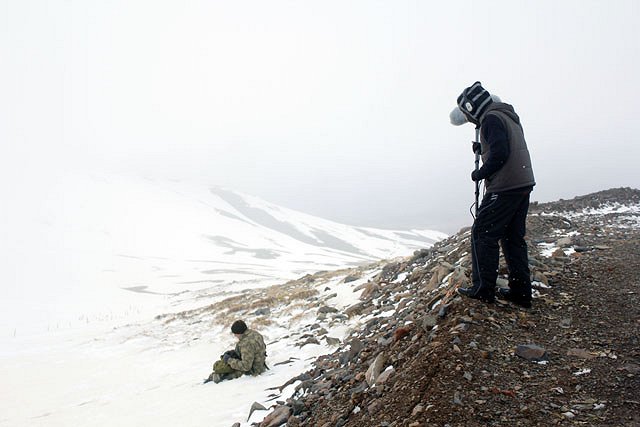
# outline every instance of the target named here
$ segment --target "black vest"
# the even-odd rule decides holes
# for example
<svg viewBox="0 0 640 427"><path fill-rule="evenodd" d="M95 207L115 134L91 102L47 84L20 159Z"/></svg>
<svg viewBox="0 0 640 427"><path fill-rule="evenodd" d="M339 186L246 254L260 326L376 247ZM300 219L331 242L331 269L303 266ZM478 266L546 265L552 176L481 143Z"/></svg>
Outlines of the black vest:
<svg viewBox="0 0 640 427"><path fill-rule="evenodd" d="M483 121L489 115L494 115L498 117L505 126L507 133L509 148L509 155L505 164L496 172L492 176L485 178L485 187L487 192L492 193L505 191L535 185L535 181L531 163L530 155L525 140L523 130L518 117L511 106L507 104L494 102L489 107L483 116ZM483 136L481 131L482 158L484 163L488 159L490 148Z"/></svg>

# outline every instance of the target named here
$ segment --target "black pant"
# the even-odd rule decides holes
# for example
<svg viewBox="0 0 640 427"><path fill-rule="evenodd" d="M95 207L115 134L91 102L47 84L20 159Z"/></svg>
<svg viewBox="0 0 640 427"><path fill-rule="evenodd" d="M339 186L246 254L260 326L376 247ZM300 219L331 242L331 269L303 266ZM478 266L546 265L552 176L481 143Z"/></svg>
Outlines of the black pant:
<svg viewBox="0 0 640 427"><path fill-rule="evenodd" d="M482 201L472 229L472 280L473 286L479 294L488 295L494 295L499 263L499 242L501 243L503 252L509 271L509 286L513 294L527 298L531 298L531 285L528 261L527 246L524 238L526 231L526 220L529 204L530 187L525 190L500 193L487 193Z"/></svg>

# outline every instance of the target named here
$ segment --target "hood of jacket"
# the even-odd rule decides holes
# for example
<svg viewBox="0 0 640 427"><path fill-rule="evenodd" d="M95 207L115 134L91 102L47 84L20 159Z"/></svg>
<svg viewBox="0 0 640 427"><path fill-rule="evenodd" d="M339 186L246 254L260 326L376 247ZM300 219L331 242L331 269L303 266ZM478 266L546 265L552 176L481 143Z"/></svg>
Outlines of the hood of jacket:
<svg viewBox="0 0 640 427"><path fill-rule="evenodd" d="M487 109L484 113L481 122L482 122L487 115L491 112L497 110L505 114L511 118L516 124L520 124L520 119L518 115L515 111L512 105L506 103L500 102L494 102L489 105Z"/></svg>

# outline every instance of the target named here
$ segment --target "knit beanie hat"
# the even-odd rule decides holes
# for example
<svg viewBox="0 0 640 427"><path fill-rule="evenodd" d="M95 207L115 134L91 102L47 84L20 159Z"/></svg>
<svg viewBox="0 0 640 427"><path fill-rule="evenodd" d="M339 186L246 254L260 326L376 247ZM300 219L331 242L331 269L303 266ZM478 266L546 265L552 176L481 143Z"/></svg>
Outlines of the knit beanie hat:
<svg viewBox="0 0 640 427"><path fill-rule="evenodd" d="M236 320L232 325L231 329L233 334L243 334L247 329L247 325L241 320Z"/></svg>
<svg viewBox="0 0 640 427"><path fill-rule="evenodd" d="M488 106L493 102L491 94L487 90L482 87L481 83L478 81L471 86L463 90L462 94L458 97L457 102L459 110L468 118L468 120L477 125L479 124L482 117Z"/></svg>

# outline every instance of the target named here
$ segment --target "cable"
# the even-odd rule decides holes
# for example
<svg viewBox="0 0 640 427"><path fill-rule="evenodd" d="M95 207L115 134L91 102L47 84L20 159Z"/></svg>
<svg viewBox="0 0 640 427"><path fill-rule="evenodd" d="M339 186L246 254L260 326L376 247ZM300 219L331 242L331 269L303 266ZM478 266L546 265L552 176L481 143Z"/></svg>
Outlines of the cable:
<svg viewBox="0 0 640 427"><path fill-rule="evenodd" d="M474 214L474 206L476 206L476 202L474 201L469 208L470 213L475 223L476 216ZM482 189L480 192L482 197L480 198L484 198L486 192L486 188L484 184L484 179L479 185L483 188Z"/></svg>

